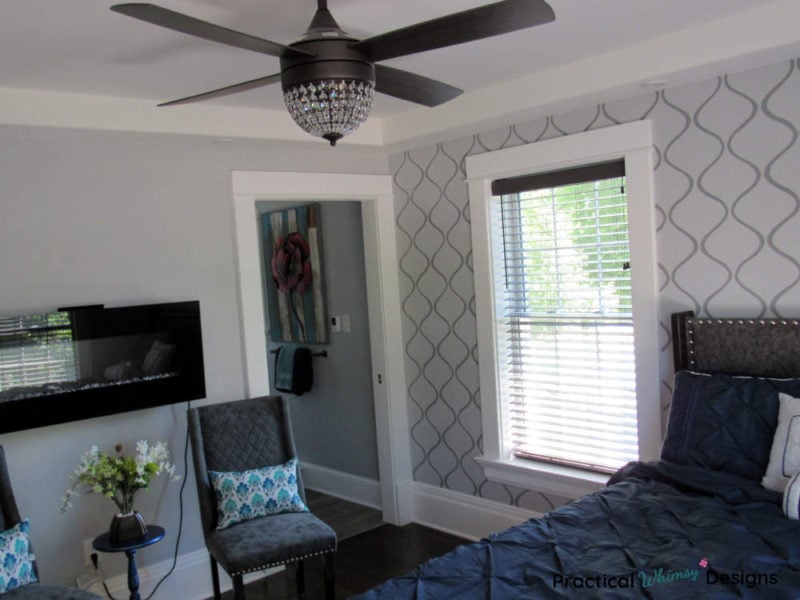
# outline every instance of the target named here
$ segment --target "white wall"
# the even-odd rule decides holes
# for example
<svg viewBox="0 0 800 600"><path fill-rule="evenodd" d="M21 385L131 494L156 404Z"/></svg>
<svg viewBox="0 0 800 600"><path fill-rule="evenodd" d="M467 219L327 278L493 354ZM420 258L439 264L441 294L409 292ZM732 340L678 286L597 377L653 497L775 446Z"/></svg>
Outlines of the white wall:
<svg viewBox="0 0 800 600"><path fill-rule="evenodd" d="M164 301L199 299L201 306L208 400L235 400L245 394L234 251L230 170L306 171L386 174L386 161L379 153L359 153L317 145L314 150L249 141L223 142L201 138L37 128L0 127L0 315L50 310L58 306L103 303L109 306ZM60 499L81 454L93 444L110 449L116 442L132 446L138 438L168 441L176 463L182 464L186 404L182 404L1 435L0 444L4 445L21 514L31 519L33 540L43 581L68 583L83 570L82 541L106 530L115 506L110 501L94 496L78 497L71 512L59 514ZM159 481L151 492L142 494L137 506L149 521L166 526L168 538L138 555L141 566L169 559L173 553L178 519L178 485ZM184 494L185 524L181 555L203 548L192 473ZM102 556L108 576L123 572L121 557Z"/></svg>

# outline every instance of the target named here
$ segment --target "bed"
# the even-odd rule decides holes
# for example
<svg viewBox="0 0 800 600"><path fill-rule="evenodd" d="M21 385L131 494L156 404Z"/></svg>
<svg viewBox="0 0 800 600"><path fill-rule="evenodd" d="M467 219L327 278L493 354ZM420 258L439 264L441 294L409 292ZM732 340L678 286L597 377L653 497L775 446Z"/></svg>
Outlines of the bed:
<svg viewBox="0 0 800 600"><path fill-rule="evenodd" d="M776 319L699 319L688 313L673 314L673 344L676 373L671 407L660 462L629 463L613 475L605 488L549 513L427 562L406 576L398 577L354 598L361 600L458 600L577 598L743 598L800 599L800 523L797 519L800 478L791 476L800 464L800 399L800 366L800 321Z"/></svg>

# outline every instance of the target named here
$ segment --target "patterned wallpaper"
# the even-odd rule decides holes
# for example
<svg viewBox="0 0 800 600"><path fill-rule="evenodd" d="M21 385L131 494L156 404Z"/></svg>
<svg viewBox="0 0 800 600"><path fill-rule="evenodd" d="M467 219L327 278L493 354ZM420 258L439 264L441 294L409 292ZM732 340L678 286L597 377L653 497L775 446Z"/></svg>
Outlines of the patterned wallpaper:
<svg viewBox="0 0 800 600"><path fill-rule="evenodd" d="M800 60L795 60L609 103L408 151L390 159L395 185L397 234L414 480L544 512L562 503L562 499L487 481L472 457L481 453L481 427L470 222L464 164L465 156L642 119L653 122L661 360L661 390L663 411L668 411L672 375L669 313L692 308L698 314L710 316L799 316L800 312L800 148Z"/></svg>

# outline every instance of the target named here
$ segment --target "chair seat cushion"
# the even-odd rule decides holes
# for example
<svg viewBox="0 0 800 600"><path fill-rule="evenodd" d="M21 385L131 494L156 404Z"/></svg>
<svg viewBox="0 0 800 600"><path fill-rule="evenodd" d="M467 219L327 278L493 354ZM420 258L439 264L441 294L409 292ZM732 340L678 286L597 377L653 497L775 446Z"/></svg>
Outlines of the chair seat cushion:
<svg viewBox="0 0 800 600"><path fill-rule="evenodd" d="M100 596L90 592L67 586L39 584L35 583L16 588L0 596L1 600L102 600Z"/></svg>
<svg viewBox="0 0 800 600"><path fill-rule="evenodd" d="M210 552L229 575L233 576L299 560L315 555L335 551L336 547L336 534L328 525L310 513L286 513L259 518L239 523L223 530L210 532L207 536L207 545Z"/></svg>

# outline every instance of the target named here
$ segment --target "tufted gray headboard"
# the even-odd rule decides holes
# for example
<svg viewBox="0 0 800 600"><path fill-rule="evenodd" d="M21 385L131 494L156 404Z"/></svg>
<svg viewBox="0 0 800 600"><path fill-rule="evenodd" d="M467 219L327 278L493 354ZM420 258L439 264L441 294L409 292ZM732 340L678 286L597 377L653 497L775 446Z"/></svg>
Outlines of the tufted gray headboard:
<svg viewBox="0 0 800 600"><path fill-rule="evenodd" d="M800 319L784 319L780 318L760 319L736 318L715 319L695 317L692 311L672 313L673 357L675 370L689 370L708 373L721 373L773 377L800 377Z"/></svg>

